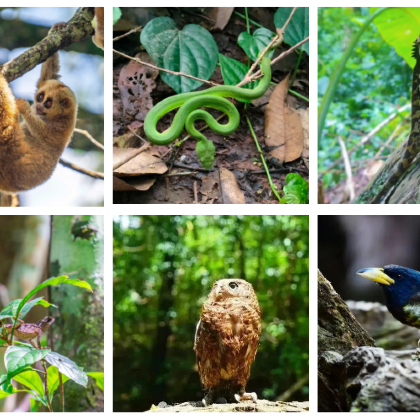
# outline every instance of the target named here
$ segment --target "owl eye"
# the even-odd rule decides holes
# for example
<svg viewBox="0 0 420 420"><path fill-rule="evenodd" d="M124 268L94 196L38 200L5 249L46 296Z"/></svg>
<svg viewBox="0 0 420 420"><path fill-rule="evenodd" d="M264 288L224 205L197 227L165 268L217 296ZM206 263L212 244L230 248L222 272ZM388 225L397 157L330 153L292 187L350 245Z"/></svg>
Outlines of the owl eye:
<svg viewBox="0 0 420 420"><path fill-rule="evenodd" d="M235 282L231 282L230 281L229 286L231 289L235 289L238 288L238 284Z"/></svg>

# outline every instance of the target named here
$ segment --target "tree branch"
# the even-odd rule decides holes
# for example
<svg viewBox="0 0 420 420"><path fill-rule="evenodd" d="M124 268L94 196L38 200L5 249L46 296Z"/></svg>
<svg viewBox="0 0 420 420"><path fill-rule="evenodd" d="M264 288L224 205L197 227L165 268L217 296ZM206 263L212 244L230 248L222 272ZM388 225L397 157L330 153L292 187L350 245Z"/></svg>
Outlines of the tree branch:
<svg viewBox="0 0 420 420"><path fill-rule="evenodd" d="M60 158L59 161L62 165L66 167L74 170L78 172L96 179L104 179L104 174L102 173L86 169L83 168L77 165L71 163Z"/></svg>
<svg viewBox="0 0 420 420"><path fill-rule="evenodd" d="M0 67L0 71L4 76L8 82L12 81L33 69L36 66L44 62L55 53L74 43L78 42L93 34L94 30L91 23L94 17L94 7L81 7L76 12L70 21L63 27L59 27L45 38L16 58Z"/></svg>

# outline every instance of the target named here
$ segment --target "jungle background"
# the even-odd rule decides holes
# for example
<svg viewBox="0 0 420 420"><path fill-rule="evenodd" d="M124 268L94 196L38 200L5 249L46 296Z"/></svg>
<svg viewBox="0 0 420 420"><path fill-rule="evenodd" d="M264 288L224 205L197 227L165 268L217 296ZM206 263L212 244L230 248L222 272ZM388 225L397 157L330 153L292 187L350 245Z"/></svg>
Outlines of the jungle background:
<svg viewBox="0 0 420 420"><path fill-rule="evenodd" d="M113 289L114 377L114 411L144 411L164 400L168 404L201 400L203 396L193 348L195 330L202 306L214 282L222 278L243 278L252 283L257 294L262 311L262 333L260 346L252 370L247 389L257 393L260 399L291 401L308 400L309 331L308 308L309 216L117 216L114 220L114 285Z"/></svg>
<svg viewBox="0 0 420 420"><path fill-rule="evenodd" d="M353 177L352 182L356 197L391 153L409 135L411 125L410 112L412 67L415 60L410 57L413 43L419 34L420 22L420 8L401 8L395 7L384 13L370 24L359 40L347 63L336 90L324 123L319 130L319 147L318 160L319 178L324 182L324 203L349 203L349 193L345 185L347 177L345 172L339 138L343 140L349 159ZM321 104L333 74L356 33L378 8L356 7L318 8L318 104ZM387 122L377 131L373 131L398 109L405 105L405 109ZM386 26L388 17L393 24ZM338 159L342 160L336 165Z"/></svg>
<svg viewBox="0 0 420 420"><path fill-rule="evenodd" d="M104 328L103 287L103 216L52 216L18 216L0 216L0 310L16 299L22 299L33 289L48 278L66 274L73 279L77 278L89 282L94 293L70 285L50 286L39 291L32 299L40 297L55 305L47 308L37 304L24 318L25 323L36 323L48 314L56 319L47 332L42 335L41 344L71 359L87 373L91 372L104 373L104 355L103 332ZM86 388L70 380L64 384L65 411L78 412L84 411L99 412L103 411L104 406L102 373L102 387L90 376ZM0 392L0 412L28 412L31 408L30 394L22 391L8 395ZM74 228L75 224L83 221L96 230L94 236L81 238ZM0 347L0 377L6 373L4 358L7 347ZM58 391L52 401L54 411L60 411ZM13 387L19 390L28 389L12 379ZM41 363L37 361L36 368L42 371ZM45 406L38 411L47 411ZM4 319L5 323L10 323L10 319Z"/></svg>
<svg viewBox="0 0 420 420"><path fill-rule="evenodd" d="M73 90L78 102L78 115L76 127L87 131L98 141L103 144L104 140L104 72L103 51L93 44L91 36L82 41L73 44L67 48L59 51L60 69L61 80ZM35 7L11 8L0 7L0 66L14 59L45 37L54 23L70 21L78 7ZM35 189L19 194L20 206L103 206L104 181L100 179L94 179L58 164L50 180ZM86 169L103 172L104 153L80 133L74 133L71 142L62 155L63 159ZM41 73L41 64L32 70L9 84L16 98L22 97L32 103L34 99L35 87Z"/></svg>

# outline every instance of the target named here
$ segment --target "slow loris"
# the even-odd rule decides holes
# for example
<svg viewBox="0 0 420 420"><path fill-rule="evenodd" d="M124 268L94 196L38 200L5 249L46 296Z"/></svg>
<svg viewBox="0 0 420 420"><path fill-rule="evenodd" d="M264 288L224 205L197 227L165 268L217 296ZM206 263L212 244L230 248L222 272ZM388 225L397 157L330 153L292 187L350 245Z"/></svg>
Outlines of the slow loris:
<svg viewBox="0 0 420 420"><path fill-rule="evenodd" d="M15 100L7 81L0 73L0 192L12 194L31 189L46 181L52 174L64 149L70 141L76 123L77 105L74 93L65 85L59 81L59 72L58 52L42 64L41 76L38 82L35 97L35 102L31 107L26 100L20 99ZM23 122L19 125L19 113L23 118Z"/></svg>

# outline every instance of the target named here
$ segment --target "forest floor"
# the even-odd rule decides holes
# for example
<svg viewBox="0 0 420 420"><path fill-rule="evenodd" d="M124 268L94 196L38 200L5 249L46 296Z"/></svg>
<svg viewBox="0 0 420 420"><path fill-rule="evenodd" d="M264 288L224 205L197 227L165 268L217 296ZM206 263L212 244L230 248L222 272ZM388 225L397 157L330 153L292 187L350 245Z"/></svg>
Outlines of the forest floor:
<svg viewBox="0 0 420 420"><path fill-rule="evenodd" d="M266 400L259 400L256 404L252 402L246 402L227 404L213 404L206 407L202 406L203 403L187 402L170 406L169 405L165 406L165 403L160 403L159 406L152 406L150 412L305 412L309 411L309 402L274 402Z"/></svg>
<svg viewBox="0 0 420 420"><path fill-rule="evenodd" d="M167 146L153 146L146 152L151 158L155 171L148 169L146 175L114 178L114 204L182 204L186 203L213 204L240 203L254 204L259 203L269 204L278 202L271 189L254 140L247 122L246 115L250 120L271 173L272 180L279 192L283 190L286 175L290 172L296 172L308 181L309 175L309 134L308 102L289 93L286 97L285 104L299 115L298 121L305 139L299 158L280 166L278 159L271 157L269 147L264 144L265 132L265 108L275 87L271 86L265 95L245 107L243 103L235 101L241 117L239 128L229 136L224 137L207 128L204 132L205 136L214 143L216 150L215 162L212 170L204 170L196 152L196 139L188 139L177 148L173 143ZM144 139L143 125L145 116L152 106L175 92L154 72L138 63L130 62L114 54L114 76L113 80L114 96L114 146L137 148L145 144L136 136L129 133L135 131ZM238 36L247 30L246 20L233 13L223 30L211 30L215 22L211 14L216 8L205 8L203 15L173 8L155 8L153 16L170 16L180 28L192 23L201 25L211 32L217 44L220 54L247 63L246 54L238 44ZM149 88L138 95L137 102L141 112L125 112L122 98L125 94L121 84L122 77L128 77L136 72L147 73ZM272 82L279 83L293 73L299 56L293 52L272 66ZM114 43L114 48L131 56L137 55L143 61L150 61L150 56L142 50L138 42L139 34L135 33ZM303 54L292 89L305 97L309 97L309 60L307 55ZM274 14L278 8L249 8L249 18L274 32ZM176 111L172 111L163 117L158 126L158 131L163 132L171 125ZM224 84L221 69L218 65L210 80L218 84ZM290 48L287 44L277 49L273 58ZM117 26L114 30L114 37L120 35L129 29L117 33ZM258 29L251 21L251 33ZM210 113L216 117L221 114L211 110ZM184 131L179 140L184 139L188 134ZM221 119L222 125L228 121L226 116ZM207 89L207 84L197 90ZM197 127L204 125L198 122Z"/></svg>

